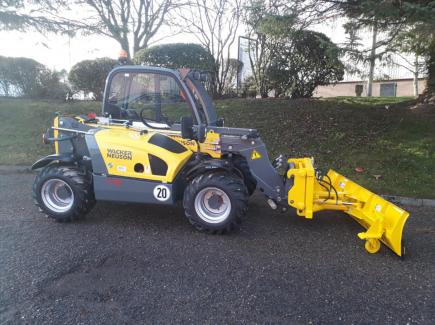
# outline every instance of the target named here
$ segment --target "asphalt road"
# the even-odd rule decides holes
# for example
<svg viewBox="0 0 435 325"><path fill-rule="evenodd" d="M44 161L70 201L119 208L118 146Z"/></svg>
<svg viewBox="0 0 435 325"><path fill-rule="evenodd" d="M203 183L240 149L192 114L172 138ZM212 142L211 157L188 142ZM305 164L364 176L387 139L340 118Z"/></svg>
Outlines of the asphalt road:
<svg viewBox="0 0 435 325"><path fill-rule="evenodd" d="M0 175L0 323L88 324L153 323L292 323L308 324L312 323L421 324L435 324L435 209L408 207L411 215L406 228L407 258L403 261L384 247L375 255L368 255L357 235L361 227L345 215L337 213L321 214L312 221L301 219L292 213L280 214L269 209L258 194L251 198L249 217L240 232L224 236L215 236L199 233L189 225L180 208L99 203L85 221L69 224L59 224L42 216L33 205L30 193L33 176L24 174Z"/></svg>

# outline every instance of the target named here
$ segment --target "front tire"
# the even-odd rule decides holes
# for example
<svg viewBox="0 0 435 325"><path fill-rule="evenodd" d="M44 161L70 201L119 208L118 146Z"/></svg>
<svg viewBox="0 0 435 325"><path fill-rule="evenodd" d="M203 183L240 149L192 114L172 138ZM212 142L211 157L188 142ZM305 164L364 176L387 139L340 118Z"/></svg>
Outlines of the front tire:
<svg viewBox="0 0 435 325"><path fill-rule="evenodd" d="M236 157L233 162L236 169L240 172L243 177L244 182L249 196L252 196L256 189L257 183L256 179L253 177L250 171L249 166L246 160L242 158Z"/></svg>
<svg viewBox="0 0 435 325"><path fill-rule="evenodd" d="M200 231L222 234L233 230L239 228L247 209L248 192L245 185L240 178L225 172L215 172L201 175L193 179L186 189L184 194L183 205L185 210L185 214L191 224Z"/></svg>
<svg viewBox="0 0 435 325"><path fill-rule="evenodd" d="M36 178L33 185L33 196L36 206L49 217L54 219L59 222L67 222L77 220L83 218L92 208L95 204L95 200L91 180L87 173L74 166L50 165L41 171L41 172Z"/></svg>

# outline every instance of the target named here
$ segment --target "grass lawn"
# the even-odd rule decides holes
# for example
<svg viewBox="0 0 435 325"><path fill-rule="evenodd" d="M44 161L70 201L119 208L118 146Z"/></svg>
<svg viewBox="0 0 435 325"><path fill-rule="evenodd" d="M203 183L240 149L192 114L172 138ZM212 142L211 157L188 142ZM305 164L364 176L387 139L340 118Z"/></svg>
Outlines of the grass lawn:
<svg viewBox="0 0 435 325"><path fill-rule="evenodd" d="M410 102L411 98L373 98L337 97L339 98L290 100L272 99L245 99L223 100L216 102L219 115L225 117L226 126L233 126L257 128L267 145L272 159L280 153L291 157L314 156L319 169L326 171L330 167L378 193L428 198L435 198L435 109L411 110L405 108ZM55 111L70 114L85 113L89 111L100 112L101 103L89 102L60 103L19 99L0 99L0 117L3 122L0 132L0 165L28 165L40 157L50 152L50 146L44 146L41 142L41 134L49 125ZM355 171L355 167L363 167L364 171L360 173Z"/></svg>

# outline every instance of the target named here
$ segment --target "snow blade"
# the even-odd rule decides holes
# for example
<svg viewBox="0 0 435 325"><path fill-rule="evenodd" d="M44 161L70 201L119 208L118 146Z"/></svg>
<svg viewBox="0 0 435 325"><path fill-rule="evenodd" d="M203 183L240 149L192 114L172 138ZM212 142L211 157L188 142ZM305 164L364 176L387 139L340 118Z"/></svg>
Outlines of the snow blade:
<svg viewBox="0 0 435 325"><path fill-rule="evenodd" d="M297 214L306 218L312 218L314 212L325 210L340 210L349 215L367 230L358 234L359 238L365 240L365 248L370 253L375 253L379 251L381 242L383 243L399 256L403 256L402 237L403 229L409 213L334 171L330 169L327 174L321 178L316 177L311 158L302 158L298 159L289 159L290 168L287 173L288 179L293 178L293 184L288 193L288 204L297 209Z"/></svg>

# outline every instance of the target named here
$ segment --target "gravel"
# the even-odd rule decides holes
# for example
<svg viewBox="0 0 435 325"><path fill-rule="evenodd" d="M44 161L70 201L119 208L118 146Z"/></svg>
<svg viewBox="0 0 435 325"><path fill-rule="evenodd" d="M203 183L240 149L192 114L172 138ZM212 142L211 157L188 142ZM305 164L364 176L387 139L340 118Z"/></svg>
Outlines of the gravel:
<svg viewBox="0 0 435 325"><path fill-rule="evenodd" d="M68 224L55 223L38 212L31 199L32 174L0 173L0 323L64 324L181 323L311 323L431 324L435 323L435 209L431 207L405 207L412 213L405 230L407 256L403 261L385 247L376 255L365 253L363 242L356 237L361 227L351 219L340 213L321 213L312 220L305 220L290 212L282 214L270 210L258 193L251 198L248 218L239 232L223 236L201 234L190 226L180 207L169 207L117 204L100 202L84 221Z"/></svg>

